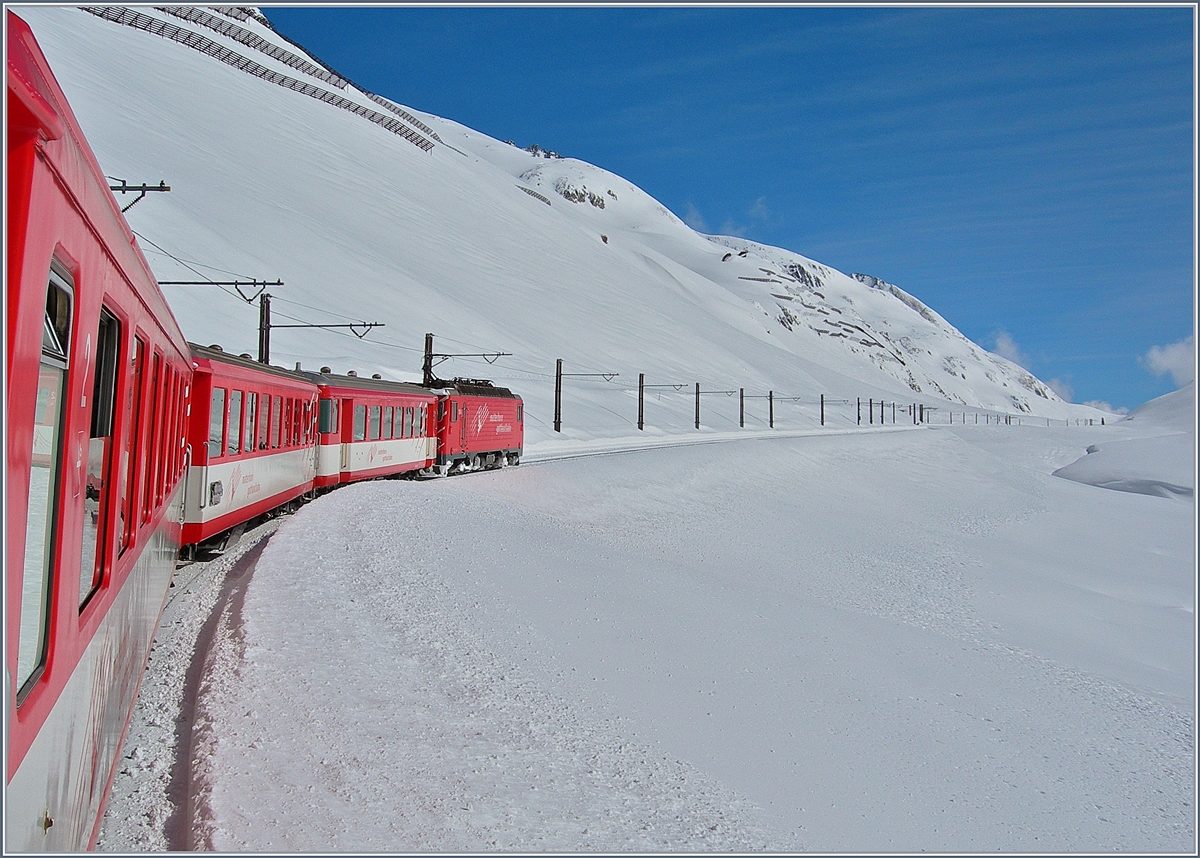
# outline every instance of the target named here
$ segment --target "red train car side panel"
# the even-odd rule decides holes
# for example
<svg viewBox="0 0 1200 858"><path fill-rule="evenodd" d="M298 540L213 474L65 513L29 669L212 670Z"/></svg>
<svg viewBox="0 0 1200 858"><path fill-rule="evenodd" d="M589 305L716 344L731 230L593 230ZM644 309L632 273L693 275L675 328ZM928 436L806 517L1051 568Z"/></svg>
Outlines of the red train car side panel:
<svg viewBox="0 0 1200 858"><path fill-rule="evenodd" d="M6 850L73 851L93 845L129 716L174 565L186 459L182 424L192 375L186 344L107 186L107 182L26 23L6 12L8 169L6 427L6 697L7 731Z"/></svg>
<svg viewBox="0 0 1200 858"><path fill-rule="evenodd" d="M317 486L324 487L356 481L411 473L431 468L434 463L436 444L432 416L437 397L428 390L412 384L329 374L314 375L321 387Z"/></svg>
<svg viewBox="0 0 1200 858"><path fill-rule="evenodd" d="M192 344L195 378L188 438L192 453L182 537L184 545L197 544L312 491L316 474L316 427L318 387L306 375Z"/></svg>

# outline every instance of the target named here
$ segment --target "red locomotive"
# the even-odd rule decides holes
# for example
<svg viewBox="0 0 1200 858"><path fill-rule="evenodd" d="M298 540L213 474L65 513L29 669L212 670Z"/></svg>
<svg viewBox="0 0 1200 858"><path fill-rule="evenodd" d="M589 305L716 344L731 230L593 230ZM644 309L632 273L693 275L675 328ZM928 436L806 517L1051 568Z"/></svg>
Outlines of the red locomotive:
<svg viewBox="0 0 1200 858"><path fill-rule="evenodd" d="M457 379L446 384L438 403L438 438L437 465L442 473L453 473L518 464L523 448L523 401L506 388L494 387L489 380Z"/></svg>
<svg viewBox="0 0 1200 858"><path fill-rule="evenodd" d="M174 567L187 460L183 425L192 372L189 350L59 86L25 22L6 11L8 111L7 235L6 666L7 779L6 850L74 851L94 845L129 718Z"/></svg>
<svg viewBox="0 0 1200 858"><path fill-rule="evenodd" d="M381 477L439 475L518 464L524 440L522 399L488 382L459 380L426 386L284 369L186 342L30 29L21 19L6 11L8 100L7 229L6 674L7 769L5 850L76 851L94 846L138 688L180 548L223 542L230 530L338 484Z"/></svg>

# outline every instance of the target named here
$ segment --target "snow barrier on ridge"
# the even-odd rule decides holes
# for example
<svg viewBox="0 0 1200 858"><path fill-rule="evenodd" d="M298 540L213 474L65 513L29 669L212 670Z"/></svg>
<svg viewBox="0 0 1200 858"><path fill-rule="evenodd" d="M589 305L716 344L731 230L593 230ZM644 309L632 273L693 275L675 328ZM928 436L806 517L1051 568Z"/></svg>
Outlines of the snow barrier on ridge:
<svg viewBox="0 0 1200 858"><path fill-rule="evenodd" d="M397 119L370 109L329 91L269 69L197 33L125 7L78 7L85 11L107 20L167 38L217 59L233 67L280 86L309 96L363 117L412 143L428 153L434 146L433 142Z"/></svg>
<svg viewBox="0 0 1200 858"><path fill-rule="evenodd" d="M251 48L267 55L291 67L332 85L339 89L345 89L347 82L344 78L298 56L229 21L225 20L196 7L182 6L157 6L156 10L191 22L215 31Z"/></svg>
<svg viewBox="0 0 1200 858"><path fill-rule="evenodd" d="M367 97L404 119L409 123L439 142L443 142L434 130L422 122L410 113L387 99L374 93L364 90L362 90Z"/></svg>

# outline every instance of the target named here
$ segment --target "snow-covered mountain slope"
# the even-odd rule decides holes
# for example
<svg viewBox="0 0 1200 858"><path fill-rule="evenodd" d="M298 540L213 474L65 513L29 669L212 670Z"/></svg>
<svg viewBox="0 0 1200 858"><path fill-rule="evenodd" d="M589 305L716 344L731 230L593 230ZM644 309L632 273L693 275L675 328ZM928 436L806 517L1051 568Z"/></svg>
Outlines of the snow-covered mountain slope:
<svg viewBox="0 0 1200 858"><path fill-rule="evenodd" d="M564 434L570 437L610 436L635 430L637 379L688 386L647 416L648 431L683 431L692 420L686 394L697 381L707 390L745 389L747 395L881 399L1059 418L1098 417L1100 412L1065 403L1028 372L970 342L941 317L899 288L862 275L849 276L797 254L736 238L700 235L631 183L588 163L498 141L453 122L361 92L239 7L133 7L117 22L77 8L22 7L108 175L134 183L166 181L172 192L150 195L127 213L160 280L284 280L272 293L274 324L382 323L361 340L349 329L273 329L271 362L418 379L424 333L435 332L438 352L512 352L493 365L462 357L440 367L439 374L495 378L526 397L530 440L550 436L555 358L563 359L565 373L620 373L611 379L570 378L564 392ZM255 352L259 310L225 287L163 286L187 337L238 352ZM711 400L705 427L736 428L738 407ZM747 425L766 425L765 407L747 405Z"/></svg>

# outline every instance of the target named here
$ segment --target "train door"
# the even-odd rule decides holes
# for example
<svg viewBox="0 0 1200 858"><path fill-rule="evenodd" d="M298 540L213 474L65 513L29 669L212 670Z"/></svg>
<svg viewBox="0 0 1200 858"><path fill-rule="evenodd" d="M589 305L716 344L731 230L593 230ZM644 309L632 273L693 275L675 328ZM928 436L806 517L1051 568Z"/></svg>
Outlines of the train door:
<svg viewBox="0 0 1200 858"><path fill-rule="evenodd" d="M459 438L461 450L465 451L467 444L467 408L465 402L462 404L461 413L459 410L457 401L455 404L455 410L460 421L459 428Z"/></svg>

